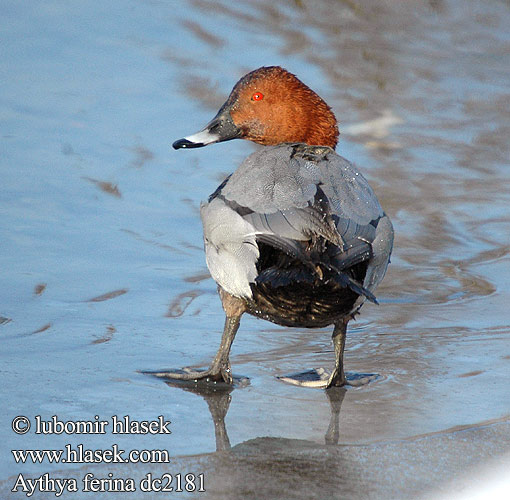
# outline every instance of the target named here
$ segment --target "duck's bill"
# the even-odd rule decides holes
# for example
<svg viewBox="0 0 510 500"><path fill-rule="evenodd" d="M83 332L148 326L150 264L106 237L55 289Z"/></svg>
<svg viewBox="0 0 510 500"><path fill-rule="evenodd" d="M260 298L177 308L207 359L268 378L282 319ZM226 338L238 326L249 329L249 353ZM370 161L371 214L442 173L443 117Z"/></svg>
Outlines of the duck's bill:
<svg viewBox="0 0 510 500"><path fill-rule="evenodd" d="M176 141L172 145L174 149L189 148L197 148L205 146L212 143L219 142L219 138L216 134L212 134L206 129L205 129L197 133L183 138Z"/></svg>
<svg viewBox="0 0 510 500"><path fill-rule="evenodd" d="M241 136L241 131L234 123L229 112L220 110L220 111L204 129L197 133L183 138L176 141L172 145L174 149L189 148L196 148L219 142L230 140Z"/></svg>

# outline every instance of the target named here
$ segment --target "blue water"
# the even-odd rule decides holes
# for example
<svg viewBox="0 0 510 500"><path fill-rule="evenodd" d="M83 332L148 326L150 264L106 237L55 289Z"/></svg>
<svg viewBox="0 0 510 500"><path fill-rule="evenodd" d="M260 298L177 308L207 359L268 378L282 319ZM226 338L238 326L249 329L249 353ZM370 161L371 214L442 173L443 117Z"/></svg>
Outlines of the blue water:
<svg viewBox="0 0 510 500"><path fill-rule="evenodd" d="M339 152L362 167L394 223L397 235L391 268L378 293L382 306L366 306L359 320L352 323L346 350L346 370L381 374L379 381L348 391L342 406L340 443L365 443L412 436L509 417L510 333L508 306L510 302L510 148L510 88L510 8L502 2L483 6L450 0L440 7L357 4L320 1L312 11L304 2L96 2L1 2L0 307L0 432L3 444L0 459L0 480L22 472L41 473L63 465L15 464L9 449L60 448L65 444L83 442L90 447L106 446L102 437L16 435L9 429L14 415L58 417L65 420L128 415L143 420L163 415L172 421L172 436L106 437L128 448L168 447L172 455L200 454L215 451L214 425L202 398L137 373L141 370L208 364L217 349L224 316L204 260L198 206L255 146L239 140L193 151L172 151L172 141L199 130L214 114L241 75L262 65L282 64L329 101L340 120L342 134ZM323 442L331 411L325 393L283 385L274 376L334 363L329 331L289 330L245 316L232 353L234 371L251 378L251 386L234 391L226 423L232 445L263 435ZM376 130L368 125L387 111L400 121ZM350 127L366 124L365 132Z"/></svg>

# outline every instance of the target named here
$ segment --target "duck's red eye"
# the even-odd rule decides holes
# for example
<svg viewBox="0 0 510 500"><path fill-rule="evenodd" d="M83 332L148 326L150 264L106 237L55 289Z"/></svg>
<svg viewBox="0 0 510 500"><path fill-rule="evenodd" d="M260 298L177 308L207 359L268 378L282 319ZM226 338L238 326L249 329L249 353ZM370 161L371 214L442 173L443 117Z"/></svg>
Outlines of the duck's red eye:
<svg viewBox="0 0 510 500"><path fill-rule="evenodd" d="M263 94L259 92L253 93L252 100L257 101L259 101L263 99Z"/></svg>

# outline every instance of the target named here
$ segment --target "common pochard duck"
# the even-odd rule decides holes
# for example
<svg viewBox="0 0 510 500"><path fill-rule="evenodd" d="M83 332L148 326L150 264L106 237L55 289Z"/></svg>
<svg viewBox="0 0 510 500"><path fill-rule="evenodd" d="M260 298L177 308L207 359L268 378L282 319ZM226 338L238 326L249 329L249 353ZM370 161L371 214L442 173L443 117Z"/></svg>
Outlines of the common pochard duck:
<svg viewBox="0 0 510 500"><path fill-rule="evenodd" d="M209 369L202 371L186 369L165 373L168 378L187 380L203 379L233 383L229 353L244 312L284 326L313 328L335 325L332 336L336 358L335 369L315 385L322 387L341 386L346 383L343 361L347 325L366 300L377 302L373 292L385 275L393 244L393 227L369 184L355 166L335 152L339 133L335 116L324 100L292 74L281 67L261 67L238 80L227 100L213 119L203 130L172 143L175 149L200 147L237 138L247 139L265 146L247 157L238 169L223 181L201 208L207 266L217 284L226 319L220 347Z"/></svg>

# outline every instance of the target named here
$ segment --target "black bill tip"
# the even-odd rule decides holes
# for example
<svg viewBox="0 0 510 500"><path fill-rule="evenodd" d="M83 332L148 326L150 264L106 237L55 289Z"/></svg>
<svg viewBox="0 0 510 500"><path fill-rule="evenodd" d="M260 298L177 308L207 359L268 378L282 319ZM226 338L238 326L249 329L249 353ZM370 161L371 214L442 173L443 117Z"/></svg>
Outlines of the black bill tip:
<svg viewBox="0 0 510 500"><path fill-rule="evenodd" d="M176 141L172 144L172 147L177 150L177 149L190 148L197 148L205 146L205 144L192 142L188 140L183 138Z"/></svg>

